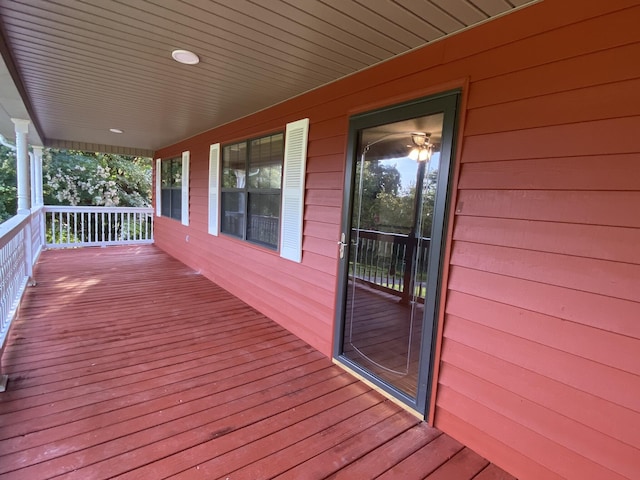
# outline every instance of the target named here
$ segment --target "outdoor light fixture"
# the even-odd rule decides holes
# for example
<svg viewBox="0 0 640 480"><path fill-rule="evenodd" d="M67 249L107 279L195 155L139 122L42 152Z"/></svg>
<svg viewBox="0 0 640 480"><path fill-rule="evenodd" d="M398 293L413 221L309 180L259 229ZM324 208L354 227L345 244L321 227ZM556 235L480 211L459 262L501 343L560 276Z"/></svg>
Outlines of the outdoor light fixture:
<svg viewBox="0 0 640 480"><path fill-rule="evenodd" d="M190 65L194 65L198 64L200 60L198 56L194 53L190 51L186 50L179 49L177 50L173 50L171 55L174 60L180 63Z"/></svg>
<svg viewBox="0 0 640 480"><path fill-rule="evenodd" d="M124 133L123 130L116 128L110 128L109 131L113 133L120 134Z"/></svg>
<svg viewBox="0 0 640 480"><path fill-rule="evenodd" d="M412 133L411 136L412 142L414 146L408 155L412 160L422 162L428 161L430 159L432 146L429 141L430 137L430 134L424 133Z"/></svg>

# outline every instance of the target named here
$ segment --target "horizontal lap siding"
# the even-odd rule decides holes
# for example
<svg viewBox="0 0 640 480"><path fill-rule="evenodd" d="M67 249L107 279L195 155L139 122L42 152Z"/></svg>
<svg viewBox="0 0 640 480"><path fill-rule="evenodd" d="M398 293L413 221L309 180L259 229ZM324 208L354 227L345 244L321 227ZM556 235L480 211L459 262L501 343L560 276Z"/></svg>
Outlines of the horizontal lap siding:
<svg viewBox="0 0 640 480"><path fill-rule="evenodd" d="M472 29L158 152L160 158L191 150L191 226L157 217L155 243L329 355L331 351L347 134L349 115L465 85L464 99L452 217L453 225L448 254L446 295L441 322L441 348L435 404L435 425L522 479L632 479L640 469L640 250L640 116L637 93L640 89L640 8L635 1L544 2ZM207 235L207 178L209 144L230 142L284 129L286 122L310 117L302 264L282 260L278 254L222 235Z"/></svg>
<svg viewBox="0 0 640 480"><path fill-rule="evenodd" d="M587 20L497 49L487 57L502 61L495 76L470 81L456 204L437 398L436 425L489 457L520 478L633 479L640 473L640 279L640 106L640 65L637 60L640 48L637 26L639 7ZM599 33L584 41L570 41L570 34L593 28ZM506 51L525 53L519 59L509 58Z"/></svg>

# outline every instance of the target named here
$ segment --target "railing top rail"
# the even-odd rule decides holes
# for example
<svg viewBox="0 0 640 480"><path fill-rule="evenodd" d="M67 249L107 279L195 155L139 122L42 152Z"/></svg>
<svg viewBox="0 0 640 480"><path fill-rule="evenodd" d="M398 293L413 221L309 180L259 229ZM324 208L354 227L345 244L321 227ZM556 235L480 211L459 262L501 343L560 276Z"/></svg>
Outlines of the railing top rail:
<svg viewBox="0 0 640 480"><path fill-rule="evenodd" d="M355 229L354 227L353 231L361 235L366 236L380 236L380 235L392 237L402 238L406 238L409 236L405 234L392 233L374 230L360 229Z"/></svg>
<svg viewBox="0 0 640 480"><path fill-rule="evenodd" d="M23 214L15 215L15 216L0 224L0 248L4 247L11 239L15 237L22 228L28 223L30 219L30 215Z"/></svg>
<svg viewBox="0 0 640 480"><path fill-rule="evenodd" d="M128 212L135 213L153 213L154 211L153 207L115 207L93 206L55 206L45 205L44 208L46 212L87 212L110 213L124 213Z"/></svg>
<svg viewBox="0 0 640 480"><path fill-rule="evenodd" d="M357 233L364 238L375 239L381 237L389 237L404 240L408 238L408 234L403 234L386 232L374 230L360 229L355 229L354 227L353 231ZM430 237L420 237L424 241L430 241Z"/></svg>

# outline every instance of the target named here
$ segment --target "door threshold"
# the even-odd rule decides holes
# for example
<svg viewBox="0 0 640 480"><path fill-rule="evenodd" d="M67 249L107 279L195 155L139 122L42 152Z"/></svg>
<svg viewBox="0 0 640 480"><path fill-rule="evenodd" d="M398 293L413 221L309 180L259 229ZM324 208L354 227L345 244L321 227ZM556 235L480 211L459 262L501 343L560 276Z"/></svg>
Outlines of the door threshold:
<svg viewBox="0 0 640 480"><path fill-rule="evenodd" d="M371 381L352 369L348 366L340 362L336 358L332 358L333 363L355 377L383 396L410 413L422 421L426 421L424 415L415 409L400 400Z"/></svg>

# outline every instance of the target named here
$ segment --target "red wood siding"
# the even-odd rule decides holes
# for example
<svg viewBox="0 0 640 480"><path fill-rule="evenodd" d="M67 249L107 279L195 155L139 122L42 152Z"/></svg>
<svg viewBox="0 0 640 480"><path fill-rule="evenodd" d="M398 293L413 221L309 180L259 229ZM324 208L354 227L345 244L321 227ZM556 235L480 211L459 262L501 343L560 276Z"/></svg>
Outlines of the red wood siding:
<svg viewBox="0 0 640 480"><path fill-rule="evenodd" d="M452 208L452 236L449 240L443 314L439 326L441 347L436 382L435 425L520 478L633 479L640 473L640 212L640 29L640 7L637 1L569 1L540 3L446 39L297 98L162 150L157 158L191 150L191 225L187 228L172 220L157 219L156 243L330 356L332 343L337 264L348 119L351 114L464 85L465 109L461 114L460 148L456 155L457 180ZM301 265L280 259L277 254L225 237L206 234L208 144L235 140L285 128L285 122L310 117L303 259Z"/></svg>
<svg viewBox="0 0 640 480"><path fill-rule="evenodd" d="M501 56L500 75L470 83L456 205L435 424L492 458L500 458L502 467L523 478L635 479L640 471L640 267L640 216L632 206L640 204L639 113L640 66L635 61L640 38L629 25L640 20L638 7L590 19L505 46L502 50L529 52L536 61L524 66L521 60ZM585 42L569 41L569 34L584 31L590 26L601 32Z"/></svg>

